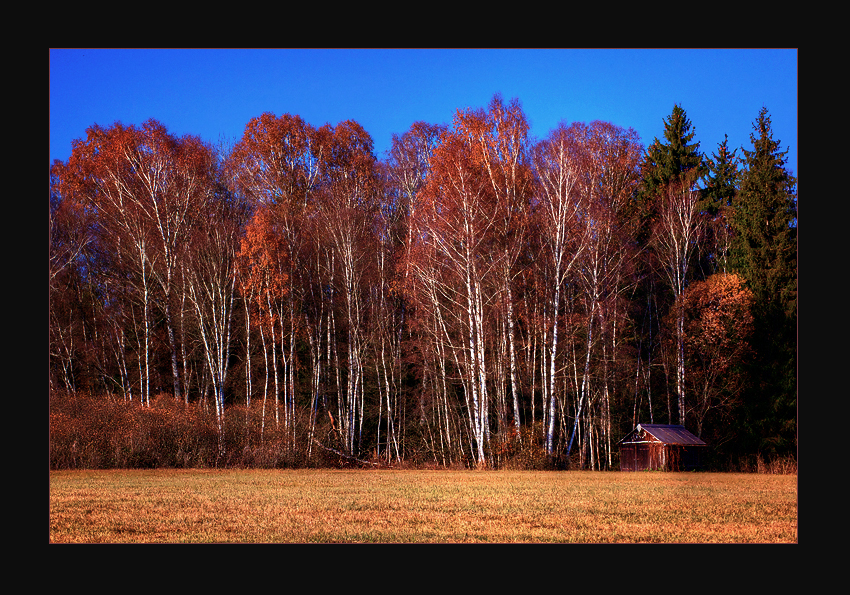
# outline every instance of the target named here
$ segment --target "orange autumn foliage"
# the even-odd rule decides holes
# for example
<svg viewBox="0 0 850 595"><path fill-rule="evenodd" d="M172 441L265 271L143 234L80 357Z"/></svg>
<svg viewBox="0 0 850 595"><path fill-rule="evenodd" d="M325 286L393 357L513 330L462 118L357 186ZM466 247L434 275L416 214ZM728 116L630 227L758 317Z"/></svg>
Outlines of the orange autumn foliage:
<svg viewBox="0 0 850 595"><path fill-rule="evenodd" d="M260 207L246 227L240 246L239 259L243 290L246 294L254 297L254 302L265 321L274 320L274 305L288 294L289 265L285 241L275 226L273 209L268 207Z"/></svg>
<svg viewBox="0 0 850 595"><path fill-rule="evenodd" d="M693 283L685 290L674 309L684 309L684 336L689 390L688 417L692 420L698 432L702 432L703 425L710 411L719 414L721 419L732 411L739 399L744 380L741 365L751 350L749 340L753 329L752 294L737 274L718 273L702 281Z"/></svg>
<svg viewBox="0 0 850 595"><path fill-rule="evenodd" d="M731 359L743 349L752 330L753 318L750 308L752 303L752 294L738 275L721 273L710 276L706 280L694 283L684 292L680 306L685 309L685 322L686 344L693 352L701 352L706 355L716 356L715 363L727 367L731 363Z"/></svg>

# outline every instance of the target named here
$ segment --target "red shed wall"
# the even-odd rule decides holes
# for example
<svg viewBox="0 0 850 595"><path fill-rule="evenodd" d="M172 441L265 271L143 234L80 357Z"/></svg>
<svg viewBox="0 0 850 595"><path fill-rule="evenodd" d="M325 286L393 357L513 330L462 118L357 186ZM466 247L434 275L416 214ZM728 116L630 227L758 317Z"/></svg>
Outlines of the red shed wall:
<svg viewBox="0 0 850 595"><path fill-rule="evenodd" d="M687 447L675 445L667 445L657 442L625 444L621 446L620 470L625 471L659 470L678 471L691 470L700 467L700 447Z"/></svg>

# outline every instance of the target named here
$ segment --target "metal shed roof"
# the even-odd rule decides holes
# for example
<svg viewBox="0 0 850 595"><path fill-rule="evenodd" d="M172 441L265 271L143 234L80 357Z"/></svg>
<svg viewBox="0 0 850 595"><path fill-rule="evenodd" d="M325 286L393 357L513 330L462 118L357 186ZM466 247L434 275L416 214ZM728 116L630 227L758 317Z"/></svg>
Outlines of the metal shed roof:
<svg viewBox="0 0 850 595"><path fill-rule="evenodd" d="M638 424L636 428L622 439L619 444L633 443L638 442L645 442L648 440L642 439L635 439L642 431L648 434L657 440L666 444L670 444L694 446L704 446L707 444L680 425L644 424Z"/></svg>

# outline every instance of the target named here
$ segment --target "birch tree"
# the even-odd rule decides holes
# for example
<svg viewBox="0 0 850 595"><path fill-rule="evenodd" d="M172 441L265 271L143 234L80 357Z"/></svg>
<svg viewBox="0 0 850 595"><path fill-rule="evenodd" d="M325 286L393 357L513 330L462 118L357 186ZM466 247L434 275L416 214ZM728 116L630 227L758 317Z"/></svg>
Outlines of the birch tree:
<svg viewBox="0 0 850 595"><path fill-rule="evenodd" d="M88 129L86 139L79 139L74 142L71 156L63 173L63 194L72 196L90 212L96 224L94 228L99 244L108 250L126 266L133 289L132 297L141 307L141 332L137 334L139 338L139 377L141 402L149 403L152 329L151 311L153 302L152 268L156 258L153 243L152 231L142 206L146 198L138 178L128 158L128 154L137 143L137 132L134 128L117 124L108 128L93 126Z"/></svg>
<svg viewBox="0 0 850 595"><path fill-rule="evenodd" d="M212 151L196 137L187 136L180 139L171 136L162 124L150 119L141 126L138 144L124 153L138 179L143 192L137 202L155 231L156 249L159 253L153 273L162 293L162 304L170 353L174 399L181 399L181 388L173 302L181 256L185 253L184 245L194 222L195 214L203 211L212 185Z"/></svg>
<svg viewBox="0 0 850 595"><path fill-rule="evenodd" d="M567 450L569 456L583 407L589 407L593 398L591 364L592 358L602 364L599 373L601 400L602 434L608 439L604 447L610 464L610 377L608 368L609 354L616 354L616 327L609 333L611 345L603 343L607 326L616 324L617 318L614 311L622 286L625 268L632 255L633 230L626 212L638 183L638 167L640 156L640 146L634 131L621 128L605 122L595 121L585 128L581 138L584 171L579 183L580 190L584 197L579 217L586 243L578 259L576 277L582 289L585 315L586 335L584 366L573 428ZM602 354L592 357L597 339L601 342ZM587 427L593 428L591 419Z"/></svg>
<svg viewBox="0 0 850 595"><path fill-rule="evenodd" d="M455 129L445 133L431 160L431 171L426 185L417 201L414 237L418 255L432 257L429 265L418 264L410 270L417 275L421 290L430 292L440 311L439 320L447 337L443 344L451 350L445 354L458 370L463 391L468 428L475 465L482 468L488 465L488 450L490 393L486 351L491 310L498 291L496 279L501 253L495 250L495 229L498 213L491 182L483 165L480 152L476 152L469 140L469 120L475 114L459 112L455 120Z"/></svg>
<svg viewBox="0 0 850 595"><path fill-rule="evenodd" d="M69 178L65 164L57 160L50 169L50 179L48 252L49 256L49 351L51 362L58 362L61 381L54 383L53 365L49 377L50 389L61 386L74 392L76 387L75 360L80 356L74 348L75 342L72 333L80 323L79 291L72 289L85 280L85 271L94 276L92 259L86 258L89 253L96 253L96 243L92 225L86 216L84 205L77 201L68 187Z"/></svg>
<svg viewBox="0 0 850 595"><path fill-rule="evenodd" d="M129 257L136 275L138 298L142 305L141 321L144 335L142 346L144 365L142 396L146 403L150 394L150 358L153 310L158 307L162 310L169 347L174 398L180 398L181 390L173 300L182 256L195 213L202 211L212 181L213 163L211 150L195 136L176 137L168 133L163 124L149 119L138 128L117 123L109 127L94 126L88 129L86 139L76 141L65 172L68 177L69 189L85 203L97 222L100 239L114 254Z"/></svg>
<svg viewBox="0 0 850 595"><path fill-rule="evenodd" d="M663 142L656 138L647 150L643 160L640 192L645 213L642 239L654 247L665 279L675 300L679 298L686 287L691 257L694 252L702 223L699 217L700 198L696 183L706 172L698 142L692 142L695 135L684 109L679 105L675 105L669 117L664 120ZM684 424L685 394L684 376L685 370L681 324L677 324L675 332L677 339L675 353L675 384L678 418L679 423Z"/></svg>
<svg viewBox="0 0 850 595"><path fill-rule="evenodd" d="M508 347L510 389L513 408L514 433L519 437L521 421L519 401L520 388L517 367L514 304L514 279L517 274L516 264L521 253L525 250L531 199L532 183L530 156L529 126L519 102L515 99L506 105L498 93L491 101L486 112L481 112L460 119L460 128L478 153L492 188L494 203L496 243L493 248L499 251L500 277L504 321L502 325L504 341Z"/></svg>
<svg viewBox="0 0 850 595"><path fill-rule="evenodd" d="M428 352L442 340L440 333L433 335L435 324L426 324L419 330L426 331L431 341L422 341L411 333L408 340L403 342L402 332L409 332L416 321L409 318L410 307L417 307L413 295L409 290L414 284L410 269L413 263L428 264L421 259L412 257L412 250L419 244L414 235L418 229L416 209L420 195L429 175L431 156L447 126L429 124L421 121L414 123L408 131L401 135L393 135L392 143L386 169L387 185L387 199L393 202L398 234L391 240L400 247L394 253L393 263L395 284L393 294L401 299L397 302L398 316L395 344L400 364L403 349L419 349L423 357L422 381L431 388L432 399L436 405L435 411L442 411L443 415L438 414L436 422L439 440L450 452L452 441L448 421L449 411L444 362L441 357ZM426 409L425 399L427 390L423 387L419 394L419 410L423 415ZM423 315L435 312L433 303L420 311ZM430 272L421 271L423 278L431 278ZM388 420L392 419L388 400Z"/></svg>
<svg viewBox="0 0 850 595"><path fill-rule="evenodd" d="M242 246L243 263L249 278L261 336L266 373L271 372L274 387L275 423L280 425L280 402L283 406L283 423L289 446L294 448L295 416L295 380L298 366L296 344L298 332L302 325L302 304L305 292L306 276L300 257L308 240L306 230L309 204L319 173L315 142L316 130L297 115L285 114L279 117L267 112L249 121L241 139L234 147L225 164L228 177L235 191L246 198L255 214Z"/></svg>
<svg viewBox="0 0 850 595"><path fill-rule="evenodd" d="M699 201L699 191L693 187L695 180L693 176L687 176L683 182L669 184L663 194L653 240L665 276L673 295L674 302L681 300L689 280L689 269L691 258L697 246L703 222L698 209ZM686 397L686 361L684 347L684 320L681 310L676 310L675 331L675 385L677 400L677 419L680 424L685 425Z"/></svg>
<svg viewBox="0 0 850 595"><path fill-rule="evenodd" d="M317 144L320 151L320 188L317 195L316 223L322 228L316 230L320 242L327 241L328 253L332 260L329 265L338 279L345 325L345 392L337 402L340 435L346 455L357 456L361 442L364 418L368 315L368 282L372 281L376 264L375 255L379 253L374 234L377 202L376 164L372 151L372 140L363 128L355 121L346 121L334 126L326 125L317 131Z"/></svg>
<svg viewBox="0 0 850 595"><path fill-rule="evenodd" d="M584 229L579 226L579 215L583 209L584 196L580 191L580 180L585 166L579 138L583 128L579 123L568 126L560 123L544 141L537 144L534 149L534 167L539 186L538 208L539 228L552 276L540 287L551 300L547 316L549 330L546 334L544 362L548 357L548 364L542 371L543 386L542 403L545 426L545 449L548 456L553 456L556 409L556 379L558 344L558 335L562 290L566 279L584 248L586 236Z"/></svg>
<svg viewBox="0 0 850 595"><path fill-rule="evenodd" d="M429 171L431 156L439 141L440 136L446 127L442 125L434 125L423 122L415 122L408 131L400 136L394 134L388 162L387 176L395 189L395 198L398 202L397 208L404 232L403 244L408 251L414 244L412 235L414 227L411 223L416 217L417 198L427 179ZM408 262L410 258L406 258L401 262ZM403 275L409 275L406 270Z"/></svg>
<svg viewBox="0 0 850 595"><path fill-rule="evenodd" d="M212 382L219 443L219 455L225 455L224 431L225 389L230 368L230 359L233 335L232 323L236 299L237 271L237 254L242 227L246 218L246 208L232 196L219 196L206 211L194 229L189 269L189 294L197 320L198 330L203 347L204 359Z"/></svg>

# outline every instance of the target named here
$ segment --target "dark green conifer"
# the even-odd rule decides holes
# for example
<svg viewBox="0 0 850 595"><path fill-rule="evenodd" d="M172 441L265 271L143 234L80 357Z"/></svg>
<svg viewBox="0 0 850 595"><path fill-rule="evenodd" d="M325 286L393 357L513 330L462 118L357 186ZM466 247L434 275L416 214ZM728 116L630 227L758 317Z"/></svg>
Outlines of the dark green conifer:
<svg viewBox="0 0 850 595"><path fill-rule="evenodd" d="M770 117L766 108L761 108L751 136L752 150L744 150L744 166L739 193L734 201L731 220L734 233L730 254L730 266L743 276L754 297L754 331L753 344L755 352L750 375L753 382L744 402L743 422L751 441L747 449L756 449L765 456L794 454L796 449L797 261L797 210L796 179L786 168L787 150L780 150L780 141L773 139Z"/></svg>
<svg viewBox="0 0 850 595"><path fill-rule="evenodd" d="M656 217L658 196L670 183L682 183L687 179L692 183L701 177L704 171L703 157L700 151L699 142L693 142L695 133L685 111L680 105L676 104L670 116L664 119L664 142L656 137L646 151L641 168L642 180L638 195L638 203L641 210L642 228L641 236L645 241Z"/></svg>
<svg viewBox="0 0 850 595"><path fill-rule="evenodd" d="M739 194L734 206L732 222L735 233L731 255L733 267L746 279L758 302L775 303L789 316L796 316L797 199L796 194L796 179L786 168L788 150L780 151L780 142L772 138L771 121L766 108L761 109L750 138L754 149L744 151L744 170Z"/></svg>
<svg viewBox="0 0 850 595"><path fill-rule="evenodd" d="M737 193L740 180L739 164L741 160L736 156L737 149L729 150L728 143L728 135L724 136L724 141L718 145L718 152L712 155L710 159L706 160L706 174L704 178L703 201L703 209L709 216L714 217L726 208L731 206Z"/></svg>
<svg viewBox="0 0 850 595"><path fill-rule="evenodd" d="M703 179L702 200L700 209L706 216L706 234L701 261L705 276L718 272L727 272L728 253L732 235L730 219L731 215L730 210L737 196L740 182L739 159L736 155L736 149L728 150L728 134L718 146L718 152L706 161L705 175Z"/></svg>

